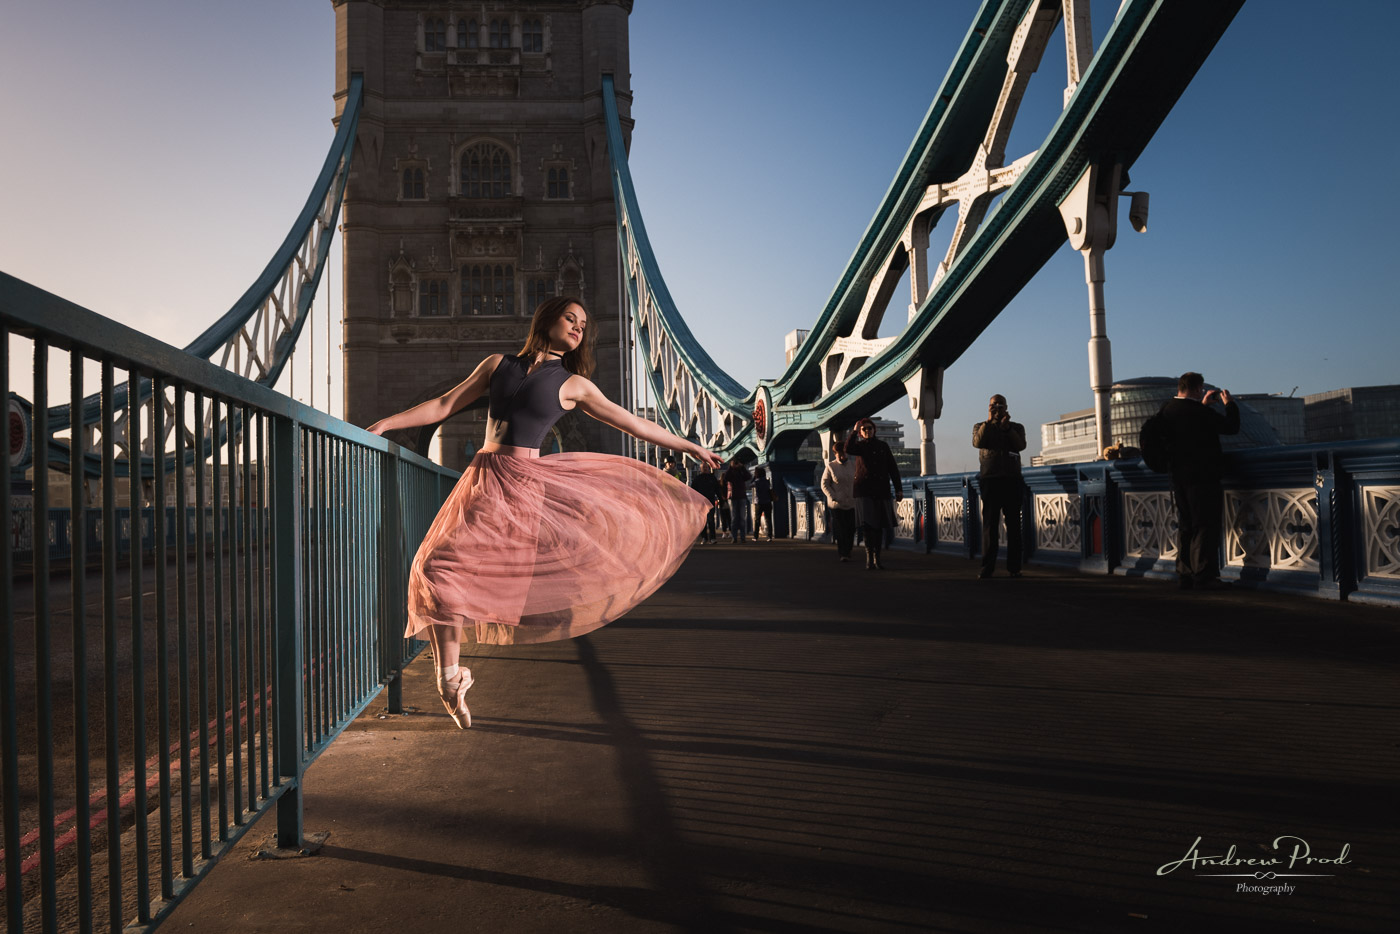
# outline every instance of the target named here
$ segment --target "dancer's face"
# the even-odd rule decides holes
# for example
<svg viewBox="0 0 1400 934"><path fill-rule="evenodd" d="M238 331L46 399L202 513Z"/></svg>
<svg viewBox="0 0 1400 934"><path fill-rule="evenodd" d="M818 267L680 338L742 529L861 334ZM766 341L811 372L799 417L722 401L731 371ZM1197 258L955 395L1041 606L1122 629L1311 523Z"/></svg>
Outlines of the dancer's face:
<svg viewBox="0 0 1400 934"><path fill-rule="evenodd" d="M567 352L574 350L582 343L587 323L587 314L579 304L569 304L550 329L548 334L552 350Z"/></svg>

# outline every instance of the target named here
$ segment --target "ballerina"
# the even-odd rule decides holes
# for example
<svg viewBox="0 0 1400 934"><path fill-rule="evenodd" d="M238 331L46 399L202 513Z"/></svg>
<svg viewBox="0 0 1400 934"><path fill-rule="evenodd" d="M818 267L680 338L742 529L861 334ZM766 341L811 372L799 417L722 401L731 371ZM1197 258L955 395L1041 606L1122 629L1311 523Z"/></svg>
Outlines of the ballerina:
<svg viewBox="0 0 1400 934"><path fill-rule="evenodd" d="M516 355L494 354L482 361L467 379L441 396L376 422L367 429L374 434L439 423L488 393L487 438L437 514L413 560L409 576L407 637L425 633L432 647L438 692L458 728L470 727L471 715L463 697L473 682L469 669L459 665L462 640L491 644L523 644L553 641L585 634L623 615L662 585L680 566L704 525L711 504L682 481L638 460L600 453L572 452L540 457L539 446L559 416L574 409L647 442L685 454L716 467L719 456L637 416L607 399L588 377L593 367L587 312L577 300L557 296L537 307L524 348Z"/></svg>

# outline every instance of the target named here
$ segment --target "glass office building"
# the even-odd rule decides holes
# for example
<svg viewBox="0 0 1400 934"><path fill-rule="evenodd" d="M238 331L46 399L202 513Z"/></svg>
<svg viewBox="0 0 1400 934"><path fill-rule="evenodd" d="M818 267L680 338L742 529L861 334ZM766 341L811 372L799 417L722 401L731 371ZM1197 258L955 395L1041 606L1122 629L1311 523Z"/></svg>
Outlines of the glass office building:
<svg viewBox="0 0 1400 934"><path fill-rule="evenodd" d="M1110 391L1110 442L1136 448L1142 424L1177 393L1177 379L1173 377L1145 377L1114 383ZM1042 425L1042 449L1039 462L1045 464L1076 463L1100 459L1101 453L1097 448L1095 415L1093 408L1065 414L1059 420ZM1240 402L1241 428L1239 434L1222 437L1222 447L1227 451L1245 448L1278 445L1283 441L1265 416L1248 402Z"/></svg>

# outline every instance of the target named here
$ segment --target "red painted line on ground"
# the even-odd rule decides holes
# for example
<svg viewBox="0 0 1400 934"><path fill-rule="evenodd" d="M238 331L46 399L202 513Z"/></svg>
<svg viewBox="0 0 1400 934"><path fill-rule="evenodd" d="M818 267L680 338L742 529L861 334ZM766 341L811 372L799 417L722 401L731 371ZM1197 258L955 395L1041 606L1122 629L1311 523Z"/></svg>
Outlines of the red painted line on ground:
<svg viewBox="0 0 1400 934"><path fill-rule="evenodd" d="M119 810L134 803L136 795L134 780L136 772L134 768L119 779L119 787L132 783L132 787L119 799ZM152 756L146 763L146 771L155 773L148 780L146 785L148 792L160 783L159 765L159 756ZM77 829L76 825L55 840L54 854L76 841ZM23 876L39 864L41 853L34 853L22 861L20 871ZM76 816L76 807L56 816L54 824L55 833L61 827ZM104 807L93 812L88 829L95 829L105 821L108 809ZM178 741L169 748L173 775L182 773L176 756L180 747ZM38 841L39 829L35 828L21 838L20 845L26 847ZM95 808L106 799L106 790L92 794L89 805ZM248 719L246 713L247 704L246 700L239 704L239 725L246 724ZM217 745L218 734L211 734L205 748ZM263 706L266 712L272 707L270 693ZM196 741L199 733L198 728L190 733L190 741ZM224 732L225 736L231 735L233 726L231 721ZM7 880L0 875L0 891L4 890ZM217 717L209 722L208 727L217 727ZM4 859L4 850L0 848L0 862Z"/></svg>

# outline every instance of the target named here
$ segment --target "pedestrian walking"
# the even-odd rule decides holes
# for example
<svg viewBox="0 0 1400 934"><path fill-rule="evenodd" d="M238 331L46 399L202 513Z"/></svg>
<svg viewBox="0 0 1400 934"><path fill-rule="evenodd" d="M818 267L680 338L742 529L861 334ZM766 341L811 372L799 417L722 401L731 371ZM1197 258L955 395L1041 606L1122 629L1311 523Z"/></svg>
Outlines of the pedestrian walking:
<svg viewBox="0 0 1400 934"><path fill-rule="evenodd" d="M755 470L753 483L755 511L754 538L756 542L760 540L760 532L766 528L768 541L772 541L774 537L773 524L773 501L771 484L767 477L765 468L760 467Z"/></svg>
<svg viewBox="0 0 1400 934"><path fill-rule="evenodd" d="M747 497L748 475L739 458L734 458L723 477L727 500L730 508L730 524L732 543L744 543L747 524Z"/></svg>
<svg viewBox="0 0 1400 934"><path fill-rule="evenodd" d="M849 458L843 441L835 440L831 443L831 455L821 476L820 487L828 504L830 525L839 560L849 563L855 531L855 504L854 481L855 467Z"/></svg>
<svg viewBox="0 0 1400 934"><path fill-rule="evenodd" d="M1179 378L1177 396L1165 403L1160 412L1166 422L1169 468L1178 522L1177 568L1180 588L1184 590L1228 589L1229 585L1220 580L1219 551L1222 528L1224 458L1219 436L1236 434L1240 427L1240 409L1227 390L1206 390L1203 375L1188 371ZM1223 403L1223 412L1211 408L1216 402Z"/></svg>
<svg viewBox="0 0 1400 934"><path fill-rule="evenodd" d="M1022 547L1021 520L1024 491L1019 452L1026 448L1026 439L1023 425L1010 419L1007 403L1004 396L997 394L989 399L988 419L975 425L973 431L973 443L979 453L979 481L982 503L982 567L978 576L983 579L993 577L999 546L999 519L1004 517L1007 533L1006 569L1012 578L1021 576Z"/></svg>
<svg viewBox="0 0 1400 934"><path fill-rule="evenodd" d="M846 442L846 453L855 460L853 487L857 523L861 526L865 545L867 570L884 569L881 554L886 529L895 529L896 521L893 503L903 499L901 480L898 468L889 445L876 437L874 423L869 417L857 421L853 434Z"/></svg>
<svg viewBox="0 0 1400 934"><path fill-rule="evenodd" d="M708 500L712 507L707 514L705 526L702 532L702 542L714 545L716 534L716 515L718 503L723 499L720 483L709 464L702 462L690 484L691 488Z"/></svg>
<svg viewBox="0 0 1400 934"><path fill-rule="evenodd" d="M507 645L557 641L589 632L626 613L672 576L690 550L710 508L709 501L673 477L633 459L591 452L572 452L540 457L540 444L562 413L573 408L642 440L718 465L718 456L614 404L587 378L594 366L586 310L578 301L558 296L537 307L526 342L518 355L490 354L467 379L443 395L374 423L368 430L380 435L392 430L439 423L485 394L489 398L486 440L449 495L423 539L409 570L406 638L425 635L432 645L438 693L459 729L472 723L464 695L473 682L470 671L459 664L462 641Z"/></svg>

